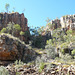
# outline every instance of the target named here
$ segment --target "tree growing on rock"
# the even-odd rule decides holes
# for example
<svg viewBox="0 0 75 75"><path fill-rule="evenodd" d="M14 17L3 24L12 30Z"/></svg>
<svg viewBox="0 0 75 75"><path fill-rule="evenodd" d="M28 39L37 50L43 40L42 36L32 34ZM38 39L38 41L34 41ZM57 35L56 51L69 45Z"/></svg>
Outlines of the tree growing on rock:
<svg viewBox="0 0 75 75"><path fill-rule="evenodd" d="M6 3L5 8L8 13L8 10L10 6L8 3Z"/></svg>
<svg viewBox="0 0 75 75"><path fill-rule="evenodd" d="M2 33L8 33L12 35L15 35L15 33L19 33L21 29L21 28L19 24L15 24L14 22L11 23L10 21L8 25L7 23L7 27L2 29L1 32Z"/></svg>
<svg viewBox="0 0 75 75"><path fill-rule="evenodd" d="M7 23L8 26L6 27L7 31L7 33L12 34L13 36L14 32L14 22L11 23L10 21L8 25Z"/></svg>

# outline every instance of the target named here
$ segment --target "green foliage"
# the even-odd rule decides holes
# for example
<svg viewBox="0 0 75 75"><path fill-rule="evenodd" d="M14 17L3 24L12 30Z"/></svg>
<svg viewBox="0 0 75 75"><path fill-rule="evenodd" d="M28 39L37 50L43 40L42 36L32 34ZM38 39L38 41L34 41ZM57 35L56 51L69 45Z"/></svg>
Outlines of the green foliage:
<svg viewBox="0 0 75 75"><path fill-rule="evenodd" d="M21 29L20 25L18 24L14 24L14 29L20 31Z"/></svg>
<svg viewBox="0 0 75 75"><path fill-rule="evenodd" d="M62 49L67 48L68 48L68 43L64 42L66 43L62 43L60 46Z"/></svg>
<svg viewBox="0 0 75 75"><path fill-rule="evenodd" d="M14 62L16 69L17 69L21 68L24 64L21 60L17 60ZM17 72L16 70L16 75L21 75L21 72Z"/></svg>
<svg viewBox="0 0 75 75"><path fill-rule="evenodd" d="M1 66L0 69L0 75L9 75L9 73L7 69L3 66Z"/></svg>
<svg viewBox="0 0 75 75"><path fill-rule="evenodd" d="M49 45L53 46L53 40L49 39L50 40L47 40L46 44Z"/></svg>
<svg viewBox="0 0 75 75"><path fill-rule="evenodd" d="M74 48L72 52L71 50L72 55L75 55L75 50Z"/></svg>
<svg viewBox="0 0 75 75"><path fill-rule="evenodd" d="M65 52L62 48L61 52L64 54L65 54Z"/></svg>
<svg viewBox="0 0 75 75"><path fill-rule="evenodd" d="M62 53L65 54L66 51L63 49L69 50L68 49L70 44L70 43L74 42L75 38L75 35L72 35L73 31L72 33L72 30L68 30L67 32L65 31L60 30L62 29L56 29L52 31L52 39L47 40L46 45L47 43L46 47L47 46L49 50L50 48L48 47L52 47L59 48ZM67 53L68 52L70 51L67 51ZM66 33L67 33L67 34L66 35Z"/></svg>
<svg viewBox="0 0 75 75"><path fill-rule="evenodd" d="M8 10L10 6L8 3L6 3L5 8L8 13Z"/></svg>
<svg viewBox="0 0 75 75"><path fill-rule="evenodd" d="M48 41L47 39L47 45L45 47L47 54L47 56L51 58L55 58L56 53L55 50L54 43L53 45L53 40L49 39Z"/></svg>
<svg viewBox="0 0 75 75"><path fill-rule="evenodd" d="M45 63L43 62L41 62L39 66L39 72L43 72L41 71L44 69Z"/></svg>
<svg viewBox="0 0 75 75"><path fill-rule="evenodd" d="M59 61L60 63L67 64L72 64L73 61L74 63L74 60L72 60L72 56L68 54L64 54L64 56L62 53L61 57L54 59L58 62L56 63L57 65Z"/></svg>
<svg viewBox="0 0 75 75"><path fill-rule="evenodd" d="M38 32L39 35L42 34L43 30L44 32L44 26L43 26L39 28L37 32Z"/></svg>
<svg viewBox="0 0 75 75"><path fill-rule="evenodd" d="M18 61L17 59L14 63L16 64L14 65L23 65L24 63L20 60Z"/></svg>
<svg viewBox="0 0 75 75"><path fill-rule="evenodd" d="M50 45L46 45L45 47L47 55L47 57L54 59L56 54L55 49L56 48Z"/></svg>
<svg viewBox="0 0 75 75"><path fill-rule="evenodd" d="M14 24L14 22L11 23L10 21L8 25L7 23L7 27L2 29L1 32L2 33L8 33L12 35L13 35L21 30L21 28L19 24Z"/></svg>
<svg viewBox="0 0 75 75"><path fill-rule="evenodd" d="M14 62L16 66L18 64L18 60L17 60Z"/></svg>
<svg viewBox="0 0 75 75"><path fill-rule="evenodd" d="M30 32L29 31L25 31L24 34L24 36L26 36L30 37Z"/></svg>
<svg viewBox="0 0 75 75"><path fill-rule="evenodd" d="M1 33L5 33L6 32L6 28L3 28L1 31Z"/></svg>
<svg viewBox="0 0 75 75"><path fill-rule="evenodd" d="M11 23L10 21L7 25L9 25L5 28L7 29L7 33L12 34L13 35L15 31L14 28L14 22Z"/></svg>
<svg viewBox="0 0 75 75"><path fill-rule="evenodd" d="M18 63L19 65L23 65L24 64L20 59Z"/></svg>
<svg viewBox="0 0 75 75"><path fill-rule="evenodd" d="M21 75L23 73L17 72L16 71L16 75Z"/></svg>
<svg viewBox="0 0 75 75"><path fill-rule="evenodd" d="M70 33L72 36L73 31L72 30L68 30L67 32L68 36Z"/></svg>
<svg viewBox="0 0 75 75"><path fill-rule="evenodd" d="M25 33L26 32L20 31L20 35L24 35Z"/></svg>
<svg viewBox="0 0 75 75"><path fill-rule="evenodd" d="M64 62L71 60L72 58L72 56L68 54L64 54L66 55L62 55L61 58L62 59L64 60L62 61L66 61Z"/></svg>
<svg viewBox="0 0 75 75"><path fill-rule="evenodd" d="M32 37L32 44L36 47L40 48L44 46L43 45L42 40L43 42L42 36L38 35L40 36L36 36Z"/></svg>

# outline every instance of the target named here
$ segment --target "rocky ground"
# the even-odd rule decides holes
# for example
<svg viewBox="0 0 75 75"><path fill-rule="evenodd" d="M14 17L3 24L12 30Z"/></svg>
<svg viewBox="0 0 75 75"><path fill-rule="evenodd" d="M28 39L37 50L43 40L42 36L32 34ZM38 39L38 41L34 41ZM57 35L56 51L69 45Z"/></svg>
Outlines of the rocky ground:
<svg viewBox="0 0 75 75"><path fill-rule="evenodd" d="M10 64L11 65L5 66L5 67L9 71L9 75L75 75L75 65L66 65L66 64L58 63L58 64L50 64L50 68L49 65L47 64L44 65L44 68L42 70L39 68L40 66L38 67L33 64L23 64L23 65L22 64L15 64L15 63L14 64ZM48 66L47 66L48 65ZM49 67L49 68L48 67ZM41 70L41 71L40 70Z"/></svg>
<svg viewBox="0 0 75 75"><path fill-rule="evenodd" d="M60 58L59 56L57 60L55 55L54 54L55 58L55 59L53 58L49 58L52 56L49 54L50 55L49 57L45 51L47 50L41 50L33 48L29 48L32 47L23 43L23 42L16 38L11 36L12 35L7 34L9 35L5 34L1 34L0 37L0 75L9 75L7 74L12 75L75 75L75 59L71 59L71 56L69 55L64 56L64 55ZM74 46L75 48L75 45L73 45ZM14 59L13 57L14 55ZM17 54L14 54L15 53ZM17 61L14 61L15 60ZM28 62L25 62L26 61Z"/></svg>

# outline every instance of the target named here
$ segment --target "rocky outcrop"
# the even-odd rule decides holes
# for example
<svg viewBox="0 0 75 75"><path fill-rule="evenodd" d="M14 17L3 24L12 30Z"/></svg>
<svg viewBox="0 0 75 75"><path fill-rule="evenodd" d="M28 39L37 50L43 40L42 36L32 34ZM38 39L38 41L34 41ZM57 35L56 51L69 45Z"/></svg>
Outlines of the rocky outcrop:
<svg viewBox="0 0 75 75"><path fill-rule="evenodd" d="M66 15L61 17L59 20L58 18L55 19L54 20L52 20L48 23L48 25L47 24L44 30L43 34L45 34L46 31L51 31L55 29L57 29L57 28L66 29L69 30L70 28L71 30L75 31L75 14L74 15ZM52 26L51 25L52 25ZM51 27L50 26L51 26Z"/></svg>
<svg viewBox="0 0 75 75"><path fill-rule="evenodd" d="M50 23L55 26L52 28L55 29L62 27L61 26L60 19L54 19L56 20L52 20Z"/></svg>
<svg viewBox="0 0 75 75"><path fill-rule="evenodd" d="M10 21L11 23L14 22L15 24L19 24L21 28L21 31L25 32L25 31L29 32L29 27L27 25L27 18L25 18L23 13L21 14L20 14L17 12L13 13L0 13L0 30L5 27L7 27L7 25ZM15 36L19 37L22 41L28 42L29 38L28 36L21 36L16 32Z"/></svg>
<svg viewBox="0 0 75 75"><path fill-rule="evenodd" d="M73 15L68 15L62 16L60 19L62 29L63 28L65 28L75 30L75 14Z"/></svg>
<svg viewBox="0 0 75 75"><path fill-rule="evenodd" d="M10 61L8 60L12 61L22 59L20 60L26 61L30 61L34 59L35 59L35 58L37 54L34 50L30 49L26 46L24 42L20 41L19 39L12 36L11 35L2 33L0 36L0 60L3 61Z"/></svg>

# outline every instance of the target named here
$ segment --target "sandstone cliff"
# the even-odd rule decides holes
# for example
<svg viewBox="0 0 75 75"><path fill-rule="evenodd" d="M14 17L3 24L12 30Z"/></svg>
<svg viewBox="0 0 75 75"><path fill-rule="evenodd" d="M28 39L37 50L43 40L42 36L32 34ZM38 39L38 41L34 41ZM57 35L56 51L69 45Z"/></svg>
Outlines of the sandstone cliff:
<svg viewBox="0 0 75 75"><path fill-rule="evenodd" d="M7 24L10 22L14 22L15 24L19 24L21 28L21 31L25 32L25 31L29 32L29 27L27 25L27 18L25 18L23 13L21 14L20 14L17 12L13 13L0 13L0 30L5 27L7 27ZM21 36L17 33L16 32L15 36L20 38L21 40L26 42L27 43L28 43L29 37L27 36Z"/></svg>

